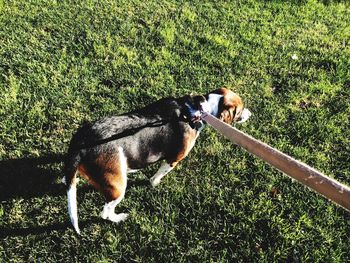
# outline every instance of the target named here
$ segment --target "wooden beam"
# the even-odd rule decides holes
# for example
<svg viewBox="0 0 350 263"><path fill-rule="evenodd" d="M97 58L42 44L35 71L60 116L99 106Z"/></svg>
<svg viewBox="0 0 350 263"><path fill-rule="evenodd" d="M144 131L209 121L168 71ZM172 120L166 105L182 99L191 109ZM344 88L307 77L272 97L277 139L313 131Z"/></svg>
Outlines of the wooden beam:
<svg viewBox="0 0 350 263"><path fill-rule="evenodd" d="M295 159L268 145L221 121L215 117L204 112L202 118L205 121L231 141L245 149L250 153L255 155L289 176L295 179L346 209L346 210L350 211L350 188L327 176L306 164Z"/></svg>

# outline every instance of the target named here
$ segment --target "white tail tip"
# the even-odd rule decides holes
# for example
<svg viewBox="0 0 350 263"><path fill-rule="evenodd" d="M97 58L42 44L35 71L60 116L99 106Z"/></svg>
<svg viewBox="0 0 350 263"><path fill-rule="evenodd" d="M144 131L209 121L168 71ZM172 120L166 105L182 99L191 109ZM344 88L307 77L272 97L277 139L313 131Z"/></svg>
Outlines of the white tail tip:
<svg viewBox="0 0 350 263"><path fill-rule="evenodd" d="M77 202L76 194L77 188L76 190L76 185L73 183L67 191L68 203L68 210L71 222L75 230L78 234L80 234L80 230L78 224Z"/></svg>

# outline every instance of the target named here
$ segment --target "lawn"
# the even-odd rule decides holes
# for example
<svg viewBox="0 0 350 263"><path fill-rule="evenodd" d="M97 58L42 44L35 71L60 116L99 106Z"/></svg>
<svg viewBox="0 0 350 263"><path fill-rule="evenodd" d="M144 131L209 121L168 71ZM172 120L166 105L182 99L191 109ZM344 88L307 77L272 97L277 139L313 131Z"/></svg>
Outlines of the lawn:
<svg viewBox="0 0 350 263"><path fill-rule="evenodd" d="M126 197L116 210L130 213L129 219L118 226L99 218L104 202L102 196L82 180L78 188L78 210L82 236L76 235L69 222L64 186L60 182L62 175L62 159L72 135L81 123L109 115L123 113L166 96L180 96L191 93L201 94L223 86L230 87L242 96L253 115L247 123L235 127L310 165L345 184L350 185L350 6L347 1L280 1L276 0L194 1L53 1L45 0L12 1L0 0L0 262L347 262L350 252L350 214L302 185L292 180L228 141L209 127L205 128L191 154L154 189L150 187L148 180L157 170L157 164L130 176Z"/></svg>

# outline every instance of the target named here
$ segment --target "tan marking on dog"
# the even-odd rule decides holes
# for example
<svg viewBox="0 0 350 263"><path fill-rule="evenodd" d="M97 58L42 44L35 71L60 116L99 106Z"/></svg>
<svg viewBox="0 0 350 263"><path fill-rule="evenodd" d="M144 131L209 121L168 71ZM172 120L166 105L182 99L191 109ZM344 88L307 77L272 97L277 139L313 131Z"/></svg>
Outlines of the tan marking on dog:
<svg viewBox="0 0 350 263"><path fill-rule="evenodd" d="M244 105L239 95L226 88L221 88L211 92L218 94L223 95L223 101L221 105L219 107L219 111L221 111L220 118L223 121L230 124L234 121L238 119L242 113L243 109L244 109Z"/></svg>
<svg viewBox="0 0 350 263"><path fill-rule="evenodd" d="M101 192L102 192L102 188L100 184L96 182L85 165L84 164L80 164L78 167L78 169L79 175L80 175L84 178L97 190Z"/></svg>
<svg viewBox="0 0 350 263"><path fill-rule="evenodd" d="M94 188L103 193L108 201L114 200L125 193L126 185L126 174L124 175L122 164L120 162L120 158L118 154L101 154L93 163L89 163L89 166L82 164L78 167L78 171Z"/></svg>
<svg viewBox="0 0 350 263"><path fill-rule="evenodd" d="M197 138L199 134L196 130L190 130L192 131L187 131L184 135L183 141L182 144L181 151L176 154L175 158L170 159L169 158L168 163L173 167L179 162L185 158L189 153L195 144Z"/></svg>

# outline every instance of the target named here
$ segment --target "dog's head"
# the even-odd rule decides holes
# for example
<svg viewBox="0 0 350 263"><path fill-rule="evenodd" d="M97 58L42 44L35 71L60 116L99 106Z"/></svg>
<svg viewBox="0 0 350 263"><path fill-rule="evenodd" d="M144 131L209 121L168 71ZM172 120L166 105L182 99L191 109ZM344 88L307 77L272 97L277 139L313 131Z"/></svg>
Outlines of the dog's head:
<svg viewBox="0 0 350 263"><path fill-rule="evenodd" d="M220 88L213 91L209 93L205 96L208 102L206 106L208 109L207 111L214 115L218 118L226 123L231 124L235 122L239 123L244 122L252 115L249 110L245 108L242 100L239 95L228 89L224 88Z"/></svg>

